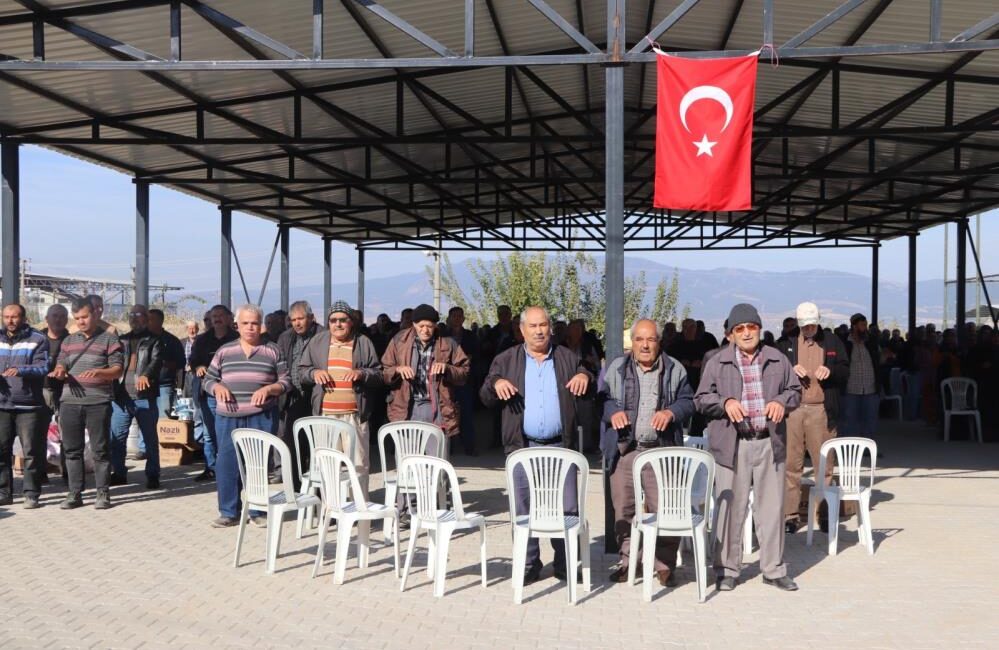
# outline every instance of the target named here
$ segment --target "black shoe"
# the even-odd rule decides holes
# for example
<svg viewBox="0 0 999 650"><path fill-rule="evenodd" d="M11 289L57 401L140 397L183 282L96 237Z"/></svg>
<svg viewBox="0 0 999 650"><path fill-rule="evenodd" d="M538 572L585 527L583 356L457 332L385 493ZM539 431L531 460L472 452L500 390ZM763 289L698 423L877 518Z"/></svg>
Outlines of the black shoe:
<svg viewBox="0 0 999 650"><path fill-rule="evenodd" d="M214 481L215 479L215 472L209 469L205 469L202 473L196 476L193 480L197 482Z"/></svg>
<svg viewBox="0 0 999 650"><path fill-rule="evenodd" d="M147 478L145 487L149 490L153 490L160 489L160 482L158 477L156 478Z"/></svg>
<svg viewBox="0 0 999 650"><path fill-rule="evenodd" d="M98 489L94 505L94 508L98 510L103 510L111 508L111 503L108 489Z"/></svg>
<svg viewBox="0 0 999 650"><path fill-rule="evenodd" d="M543 565L539 562L537 562L526 568L523 581L524 586L531 585L539 580L541 571Z"/></svg>
<svg viewBox="0 0 999 650"><path fill-rule="evenodd" d="M796 583L788 576L783 576L775 579L771 579L764 577L763 580L764 584L775 586L784 591L796 591L799 589Z"/></svg>
<svg viewBox="0 0 999 650"><path fill-rule="evenodd" d="M676 586L676 581L675 572L668 569L665 569L656 571L656 577L661 586L669 588L672 588Z"/></svg>
<svg viewBox="0 0 999 650"><path fill-rule="evenodd" d="M83 506L82 496L78 493L73 494L69 494L60 505L60 508L66 510L78 508Z"/></svg>
<svg viewBox="0 0 999 650"><path fill-rule="evenodd" d="M211 526L215 528L223 528L237 526L239 522L238 518L232 517L228 517L220 516L211 522Z"/></svg>
<svg viewBox="0 0 999 650"><path fill-rule="evenodd" d="M628 566L619 566L608 575L608 581L614 583L626 583L628 579Z"/></svg>
<svg viewBox="0 0 999 650"><path fill-rule="evenodd" d="M795 534L799 528L799 522L796 520L787 520L785 523L785 530L786 534L791 535Z"/></svg>
<svg viewBox="0 0 999 650"><path fill-rule="evenodd" d="M118 486L127 485L127 475L112 473L110 476L108 486Z"/></svg>
<svg viewBox="0 0 999 650"><path fill-rule="evenodd" d="M137 451L133 456L133 460L140 461L145 460L147 459L147 455L146 453L141 451Z"/></svg>
<svg viewBox="0 0 999 650"><path fill-rule="evenodd" d="M39 500L39 496L36 494L25 494L24 497L23 509L36 509L40 507Z"/></svg>
<svg viewBox="0 0 999 650"><path fill-rule="evenodd" d="M721 578L718 578L716 584L716 589L719 591L732 591L735 589L737 582L735 578L729 577L725 577Z"/></svg>

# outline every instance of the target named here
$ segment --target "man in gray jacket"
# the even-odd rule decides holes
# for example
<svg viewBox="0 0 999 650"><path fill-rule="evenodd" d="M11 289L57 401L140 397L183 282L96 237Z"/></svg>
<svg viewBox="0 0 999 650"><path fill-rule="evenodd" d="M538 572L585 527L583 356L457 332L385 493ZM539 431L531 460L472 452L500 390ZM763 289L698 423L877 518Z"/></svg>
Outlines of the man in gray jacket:
<svg viewBox="0 0 999 650"><path fill-rule="evenodd" d="M784 539L783 513L786 442L785 415L800 404L801 386L789 360L779 350L760 344L761 319L756 309L749 304L737 304L731 311L728 320L729 348L710 358L706 364L694 399L697 410L708 418L708 446L716 461L715 489L716 513L714 561L718 591L730 591L735 588L743 557L742 532L747 513L750 490L754 492L754 515L760 547L760 562L764 583L788 591L798 590L795 583L788 575L783 561Z"/></svg>
<svg viewBox="0 0 999 650"><path fill-rule="evenodd" d="M315 389L311 391L312 413L344 420L352 424L357 432L354 460L361 486L366 496L370 466L369 453L370 436L368 424L377 390L382 386L381 364L372 342L364 335L356 334L350 306L344 301L336 301L330 309L328 317L328 329L317 334L310 339L298 364L300 369L303 386L315 385Z"/></svg>
<svg viewBox="0 0 999 650"><path fill-rule="evenodd" d="M603 430L601 447L611 471L610 484L615 516L614 532L618 541L620 556L619 567L608 576L612 582L625 582L628 574L631 526L637 508L633 474L635 460L642 451L663 446L683 446L682 423L694 414L693 395L684 365L661 350L661 333L656 322L643 318L631 327L632 352L615 359L608 365L600 391L604 399ZM655 570L661 586L672 586L679 537L658 537L656 541ZM652 466L647 466L642 474L642 483L645 494L644 511L655 511L658 506L658 490Z"/></svg>

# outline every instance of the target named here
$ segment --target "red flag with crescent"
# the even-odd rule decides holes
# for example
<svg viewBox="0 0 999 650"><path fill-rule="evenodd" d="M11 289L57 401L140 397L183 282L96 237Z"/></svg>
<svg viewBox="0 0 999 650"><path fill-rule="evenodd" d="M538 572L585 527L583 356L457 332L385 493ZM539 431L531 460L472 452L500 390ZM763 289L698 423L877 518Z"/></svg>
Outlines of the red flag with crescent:
<svg viewBox="0 0 999 650"><path fill-rule="evenodd" d="M751 157L753 116L758 57L754 55L733 58L695 59L661 55L657 57L657 82L656 161L654 207L706 211L730 211L749 210L752 206Z"/></svg>

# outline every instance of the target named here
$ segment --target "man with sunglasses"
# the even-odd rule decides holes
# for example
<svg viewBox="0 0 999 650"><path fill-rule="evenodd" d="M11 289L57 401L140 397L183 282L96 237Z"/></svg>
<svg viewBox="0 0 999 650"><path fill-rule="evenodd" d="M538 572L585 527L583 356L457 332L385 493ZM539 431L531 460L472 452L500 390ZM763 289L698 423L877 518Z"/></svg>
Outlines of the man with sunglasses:
<svg viewBox="0 0 999 650"><path fill-rule="evenodd" d="M328 329L318 333L310 339L298 364L303 386L315 385L311 398L312 413L346 421L353 425L357 433L354 461L362 489L367 494L370 465L369 454L370 434L368 424L378 392L382 385L381 365L373 344L366 336L355 333L355 323L351 316L351 306L340 299L330 309L327 320Z"/></svg>
<svg viewBox="0 0 999 650"><path fill-rule="evenodd" d="M778 349L760 344L761 319L757 310L749 304L738 304L732 308L728 319L730 347L713 356L704 364L694 406L709 420L707 431L709 449L716 461L715 494L717 513L714 546L714 564L719 592L735 589L743 558L742 536L751 490L754 496L754 516L760 547L760 563L764 583L786 591L797 591L797 585L788 575L783 559L784 541L783 511L786 451L786 417L801 401L801 386L790 361Z"/></svg>

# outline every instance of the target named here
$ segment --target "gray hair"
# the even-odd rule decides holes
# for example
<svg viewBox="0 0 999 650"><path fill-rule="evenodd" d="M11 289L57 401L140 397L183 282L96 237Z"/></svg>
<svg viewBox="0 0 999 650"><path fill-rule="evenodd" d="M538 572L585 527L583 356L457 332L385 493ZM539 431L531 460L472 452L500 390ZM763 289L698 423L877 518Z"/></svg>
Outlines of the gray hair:
<svg viewBox="0 0 999 650"><path fill-rule="evenodd" d="M189 320L185 322L185 327L189 327L193 325L196 329L200 329L200 325L197 321L193 320Z"/></svg>
<svg viewBox="0 0 999 650"><path fill-rule="evenodd" d="M539 309L545 314L545 318L551 325L551 319L549 314L545 308L541 306L537 305L529 305L523 309L519 316L519 320L521 324L525 323L527 311L534 309Z"/></svg>
<svg viewBox="0 0 999 650"><path fill-rule="evenodd" d="M314 313L312 308L309 302L304 300L291 303L288 310L288 315L297 310L302 311L308 317L313 317Z"/></svg>
<svg viewBox="0 0 999 650"><path fill-rule="evenodd" d="M662 327L659 322L649 318L637 318L633 324L630 329L630 335L633 340L635 334L635 330L638 324L643 321L654 322L657 338L660 342L662 339Z"/></svg>
<svg viewBox="0 0 999 650"><path fill-rule="evenodd" d="M239 315L243 312L249 312L253 314L257 317L259 323L263 323L264 315L260 307L254 304L246 303L237 308L235 314L238 322Z"/></svg>

